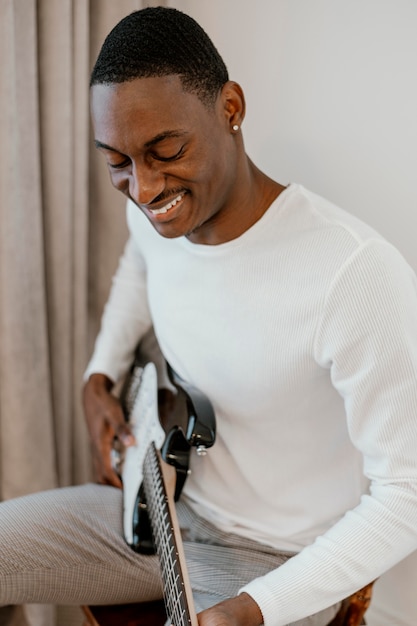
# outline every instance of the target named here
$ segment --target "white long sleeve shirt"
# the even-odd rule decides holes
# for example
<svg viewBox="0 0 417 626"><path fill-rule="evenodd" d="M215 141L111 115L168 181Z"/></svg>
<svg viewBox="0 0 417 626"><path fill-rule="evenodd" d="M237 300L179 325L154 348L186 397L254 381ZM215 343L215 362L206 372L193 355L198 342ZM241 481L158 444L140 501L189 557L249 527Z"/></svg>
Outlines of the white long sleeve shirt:
<svg viewBox="0 0 417 626"><path fill-rule="evenodd" d="M248 232L229 242L215 246L193 244L185 238L163 239L134 205L129 203L127 213L131 236L117 272L88 373L101 372L116 380L125 372L138 339L153 325L164 356L181 376L202 390L212 402L217 420L217 442L206 457L193 457L184 493L192 508L222 529L298 554L281 567L244 587L260 606L266 626L283 626L331 605L372 580L417 548L417 288L415 275L398 252L371 228L327 201L297 185L290 185Z"/></svg>

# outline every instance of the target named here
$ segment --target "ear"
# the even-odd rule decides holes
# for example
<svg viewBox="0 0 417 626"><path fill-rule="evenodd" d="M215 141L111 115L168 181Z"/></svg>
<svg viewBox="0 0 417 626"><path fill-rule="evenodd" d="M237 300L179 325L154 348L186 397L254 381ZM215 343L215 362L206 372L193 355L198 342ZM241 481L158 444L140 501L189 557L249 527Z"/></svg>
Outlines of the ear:
<svg viewBox="0 0 417 626"><path fill-rule="evenodd" d="M221 91L219 100L222 108L222 113L229 129L231 129L235 126L240 127L244 119L246 107L244 94L242 89L238 83L231 81L226 82Z"/></svg>

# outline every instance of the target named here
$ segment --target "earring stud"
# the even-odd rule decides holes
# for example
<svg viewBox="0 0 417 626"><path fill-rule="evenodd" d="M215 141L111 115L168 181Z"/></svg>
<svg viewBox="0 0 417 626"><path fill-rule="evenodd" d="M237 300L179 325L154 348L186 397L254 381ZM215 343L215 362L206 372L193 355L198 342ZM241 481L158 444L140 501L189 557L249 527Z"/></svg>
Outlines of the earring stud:
<svg viewBox="0 0 417 626"><path fill-rule="evenodd" d="M239 125L235 124L234 126L233 124L232 130L234 131L238 131L239 129Z"/></svg>

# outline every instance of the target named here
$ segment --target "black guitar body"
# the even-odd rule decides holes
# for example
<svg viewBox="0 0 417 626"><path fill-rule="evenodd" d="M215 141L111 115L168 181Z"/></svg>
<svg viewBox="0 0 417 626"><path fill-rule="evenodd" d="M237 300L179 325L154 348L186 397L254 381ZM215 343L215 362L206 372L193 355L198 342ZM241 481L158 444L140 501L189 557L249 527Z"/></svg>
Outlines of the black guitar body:
<svg viewBox="0 0 417 626"><path fill-rule="evenodd" d="M160 451L163 460L176 469L175 501L179 499L189 471L189 463L191 448L196 448L197 454L203 454L215 443L215 416L211 403L203 393L179 377L168 364L168 372L170 380L175 388L176 393L166 389L159 389L158 394L158 406L159 420L165 432L165 439ZM133 542L129 544L134 551L144 554L155 554L155 548L147 508L145 492L142 483L138 492L133 515ZM145 364L137 357L132 367L121 394L121 400L127 421L136 396L140 388L141 375Z"/></svg>

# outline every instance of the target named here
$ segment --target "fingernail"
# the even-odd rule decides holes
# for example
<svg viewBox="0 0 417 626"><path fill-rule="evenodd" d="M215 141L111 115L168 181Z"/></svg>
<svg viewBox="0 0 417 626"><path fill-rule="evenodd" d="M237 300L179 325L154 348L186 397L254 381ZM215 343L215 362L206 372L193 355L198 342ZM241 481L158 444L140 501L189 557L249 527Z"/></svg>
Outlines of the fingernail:
<svg viewBox="0 0 417 626"><path fill-rule="evenodd" d="M122 434L120 438L122 442L125 446L130 446L134 444L135 442L134 438L132 435L128 434Z"/></svg>

